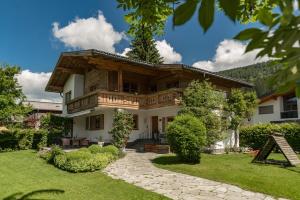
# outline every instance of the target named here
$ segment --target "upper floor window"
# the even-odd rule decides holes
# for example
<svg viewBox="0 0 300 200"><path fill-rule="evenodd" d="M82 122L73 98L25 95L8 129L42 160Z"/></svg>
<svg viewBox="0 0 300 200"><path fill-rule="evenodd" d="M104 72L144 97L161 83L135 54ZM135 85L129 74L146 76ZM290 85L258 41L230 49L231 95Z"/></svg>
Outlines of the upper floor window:
<svg viewBox="0 0 300 200"><path fill-rule="evenodd" d="M175 82L170 82L166 84L166 88L168 89L175 88L179 88L179 81L173 81Z"/></svg>
<svg viewBox="0 0 300 200"><path fill-rule="evenodd" d="M68 103L71 99L71 91L70 91L66 93L65 94L65 103Z"/></svg>
<svg viewBox="0 0 300 200"><path fill-rule="evenodd" d="M259 106L258 108L260 116L262 114L273 114L274 113L274 109L273 105L269 105L265 106Z"/></svg>
<svg viewBox="0 0 300 200"><path fill-rule="evenodd" d="M290 94L292 95L283 96L283 110L286 111L296 111L297 109L297 96L296 98L295 94Z"/></svg>
<svg viewBox="0 0 300 200"><path fill-rule="evenodd" d="M97 89L97 85L92 85L91 87L90 85L89 91L92 92L96 90Z"/></svg>
<svg viewBox="0 0 300 200"><path fill-rule="evenodd" d="M137 83L129 82L124 82L123 87L123 91L126 92L133 93L137 93L138 91L138 85Z"/></svg>
<svg viewBox="0 0 300 200"><path fill-rule="evenodd" d="M118 91L118 72L116 71L109 71L108 76L108 87L109 91Z"/></svg>

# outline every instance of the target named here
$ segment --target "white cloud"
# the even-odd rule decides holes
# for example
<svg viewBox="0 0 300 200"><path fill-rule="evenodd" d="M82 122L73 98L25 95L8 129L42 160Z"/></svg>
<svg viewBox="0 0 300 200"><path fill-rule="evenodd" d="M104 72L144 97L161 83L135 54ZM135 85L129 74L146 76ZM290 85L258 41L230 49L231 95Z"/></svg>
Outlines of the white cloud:
<svg viewBox="0 0 300 200"><path fill-rule="evenodd" d="M127 57L126 54L132 49L130 48L125 48L121 54L118 54L125 57Z"/></svg>
<svg viewBox="0 0 300 200"><path fill-rule="evenodd" d="M55 93L45 92L45 88L49 79L51 75L51 73L40 72L38 73L32 72L29 70L24 70L16 77L18 81L18 82L22 87L23 92L26 96L28 101L29 100L48 101L57 102L61 102L62 100L59 94Z"/></svg>
<svg viewBox="0 0 300 200"><path fill-rule="evenodd" d="M96 49L105 51L115 53L115 49L114 45L120 42L123 37L123 33L118 32L114 30L112 24L108 23L105 18L103 14L99 10L98 16L94 18L94 17L83 19L77 18L66 26L60 28L58 22L54 22L52 30L54 37L56 38L65 44L65 46L70 47L74 49Z"/></svg>
<svg viewBox="0 0 300 200"><path fill-rule="evenodd" d="M218 45L214 58L210 61L199 61L193 64L194 67L205 69L211 71L220 71L233 68L245 66L269 60L269 58L265 57L256 59L256 56L259 51L260 50L256 50L246 53L244 53L246 48L246 45L238 41L234 40L229 40L225 39Z"/></svg>
<svg viewBox="0 0 300 200"><path fill-rule="evenodd" d="M182 56L174 50L174 49L170 44L165 41L167 40L163 40L161 41L156 41L155 43L158 50L160 54L163 58L164 63L168 63L168 64L172 63L176 63L181 62L182 58Z"/></svg>
<svg viewBox="0 0 300 200"><path fill-rule="evenodd" d="M170 44L165 41L167 40L163 40L161 41L155 41L156 47L159 52L160 56L163 57L163 62L166 64L176 63L181 62L182 58L182 56L174 50L174 49ZM130 48L125 48L123 52L118 55L126 56L126 53L130 51L132 49Z"/></svg>

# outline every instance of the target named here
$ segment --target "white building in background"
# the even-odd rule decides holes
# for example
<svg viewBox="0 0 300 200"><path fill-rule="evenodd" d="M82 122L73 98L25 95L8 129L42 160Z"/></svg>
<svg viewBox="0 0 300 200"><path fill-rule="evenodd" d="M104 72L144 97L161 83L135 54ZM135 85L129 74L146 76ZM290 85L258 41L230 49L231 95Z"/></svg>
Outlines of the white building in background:
<svg viewBox="0 0 300 200"><path fill-rule="evenodd" d="M296 97L295 93L294 91L289 93L278 95L280 94L272 94L261 98L258 106L252 119L252 123L256 124L259 123L266 123L271 122L271 123L294 122L300 122L300 99Z"/></svg>
<svg viewBox="0 0 300 200"><path fill-rule="evenodd" d="M226 77L207 71L180 64L161 64L157 65L135 60L131 60L125 57L94 50L88 50L84 51L68 52L62 53L58 61L45 90L51 92L63 93L64 98L63 103L63 115L73 119L73 137L77 137L86 138L91 141L99 140L101 138L107 143L111 142L111 136L108 131L112 128L114 108L124 109L133 114L134 120L134 129L132 134L130 135L129 142L133 142L139 139L154 139L163 138L166 126L177 114L180 108L180 99L183 89L193 80L202 80L209 79L221 93L226 93L230 92L232 88L252 88L252 85L245 82ZM231 140L232 134L227 139L216 144L215 149L223 149L227 146L235 143Z"/></svg>

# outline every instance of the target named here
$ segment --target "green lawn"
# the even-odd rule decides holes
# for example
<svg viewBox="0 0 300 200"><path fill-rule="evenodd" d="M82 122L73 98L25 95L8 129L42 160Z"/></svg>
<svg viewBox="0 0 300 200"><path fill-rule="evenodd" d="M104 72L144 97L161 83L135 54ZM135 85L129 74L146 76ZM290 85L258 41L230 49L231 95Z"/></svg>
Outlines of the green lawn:
<svg viewBox="0 0 300 200"><path fill-rule="evenodd" d="M202 154L201 163L193 165L191 164L181 164L174 155L163 156L155 159L153 161L156 166L162 168L169 170L218 181L236 185L245 189L268 194L277 197L283 197L300 200L300 167L296 167L284 168L277 165L251 164L252 157L245 154L214 155ZM283 156L274 153L270 158L282 160Z"/></svg>
<svg viewBox="0 0 300 200"><path fill-rule="evenodd" d="M60 170L49 164L37 156L36 152L32 151L20 151L16 152L0 153L0 199L17 192L29 192L41 189L61 189L65 191L63 195L51 196L54 199L69 199L75 200L86 199L90 200L94 199L101 200L139 200L143 199L148 200L169 199L159 195L142 189L118 180L114 180L100 172L74 174ZM40 197L50 197L46 195Z"/></svg>

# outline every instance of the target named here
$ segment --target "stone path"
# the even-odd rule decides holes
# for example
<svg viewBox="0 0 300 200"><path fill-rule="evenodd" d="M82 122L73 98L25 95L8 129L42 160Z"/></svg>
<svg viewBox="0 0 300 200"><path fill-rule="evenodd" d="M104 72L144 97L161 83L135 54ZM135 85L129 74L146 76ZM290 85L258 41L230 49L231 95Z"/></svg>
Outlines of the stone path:
<svg viewBox="0 0 300 200"><path fill-rule="evenodd" d="M159 155L152 153L138 153L129 151L125 157L109 165L104 171L108 175L115 179L121 179L127 182L143 188L163 195L176 200L251 200L276 200L272 197L264 194L247 191L235 186L230 185L184 174L173 172L155 167L150 160Z"/></svg>

